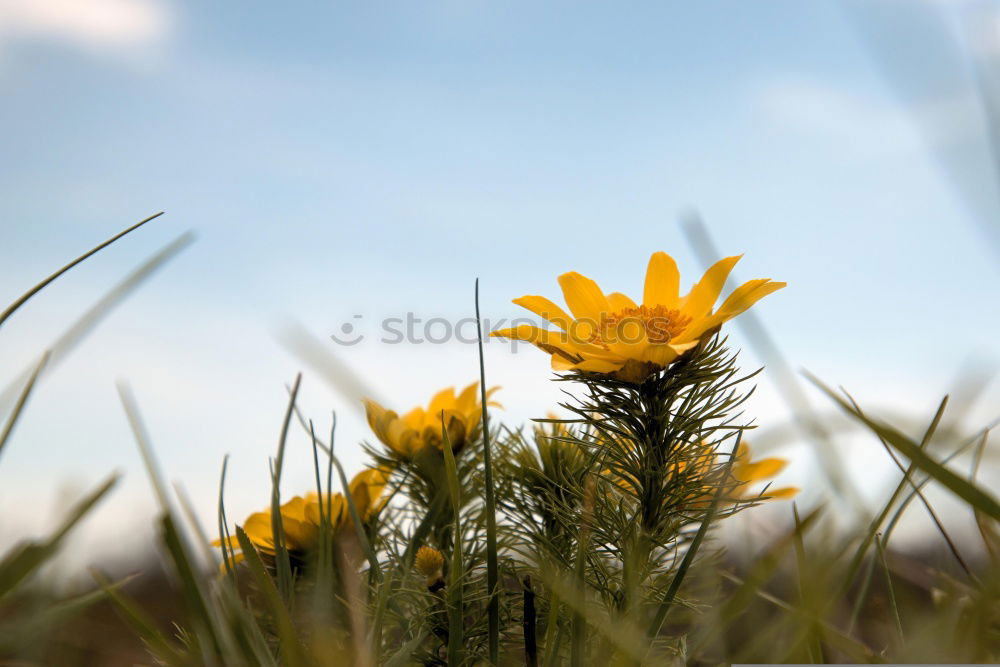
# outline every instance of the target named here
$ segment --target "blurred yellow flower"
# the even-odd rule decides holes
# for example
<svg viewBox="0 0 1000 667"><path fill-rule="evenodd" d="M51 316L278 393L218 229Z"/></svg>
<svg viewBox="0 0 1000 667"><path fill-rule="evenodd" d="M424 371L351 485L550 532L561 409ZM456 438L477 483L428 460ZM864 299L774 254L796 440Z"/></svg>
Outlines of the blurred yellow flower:
<svg viewBox="0 0 1000 667"><path fill-rule="evenodd" d="M442 428L442 412L452 450L459 450L480 424L481 416L478 382L473 382L456 396L455 388L447 388L435 394L427 408L416 407L402 417L372 400L364 400L368 422L378 439L393 453L405 459L410 459L428 447L433 447L440 451L443 447ZM499 405L488 398L500 388L494 387L487 391L488 405Z"/></svg>
<svg viewBox="0 0 1000 667"><path fill-rule="evenodd" d="M419 573L428 578L439 576L443 568L444 562L444 555L438 550L427 546L423 546L418 549L415 556L414 563L415 568Z"/></svg>
<svg viewBox="0 0 1000 667"><path fill-rule="evenodd" d="M787 465L788 461L782 458L772 457L752 461L750 447L746 443L741 443L730 471L731 489L729 497L735 500L742 500L756 494L760 491L751 491L751 487L760 482L767 481L778 475ZM798 493L798 489L794 487L782 487L780 488L767 488L762 497L768 499L785 499L790 498Z"/></svg>
<svg viewBox="0 0 1000 667"><path fill-rule="evenodd" d="M754 461L748 444L741 442L724 485L722 501L731 503L746 500L755 500L760 491L750 488L777 476L789 462L783 458L771 457ZM702 442L695 446L702 451L692 456L688 456L668 466L673 478L682 479L696 488L687 497L691 505L703 505L711 502L718 487L716 479L718 469L729 456ZM799 493L796 487L782 487L775 489L767 488L761 499L787 499ZM634 482L626 476L616 475L609 469L605 469L604 474L615 477L615 484L625 492L636 493Z"/></svg>
<svg viewBox="0 0 1000 667"><path fill-rule="evenodd" d="M732 502L753 499L759 494L759 490L751 491L751 487L777 476L786 466L788 461L782 458L770 457L754 461L748 444L742 441L739 445L725 484L723 501ZM694 467L695 478L704 477L706 482L720 463L728 458L728 454L710 450L707 444L701 443L706 452L692 459L690 464L681 461L677 467L678 475L690 465ZM799 491L795 487L783 487L776 489L767 488L762 499L783 499L792 497ZM710 502L714 493L714 489L701 494L696 492L692 497L695 502Z"/></svg>
<svg viewBox="0 0 1000 667"><path fill-rule="evenodd" d="M638 305L626 295L616 292L605 294L594 281L576 272L564 273L558 280L573 318L551 300L541 296L524 296L513 301L554 324L559 330L543 329L529 325L494 331L491 335L530 342L551 355L553 369L558 371L573 370L613 375L620 380L637 383L669 364L727 321L747 310L760 299L783 287L785 283L762 279L752 280L735 289L717 310L713 308L732 269L741 256L728 257L714 264L684 297L679 294L679 274L674 258L663 252L655 252L650 259L647 270L642 304Z"/></svg>
<svg viewBox="0 0 1000 667"><path fill-rule="evenodd" d="M342 493L322 494L310 492L303 496L296 496L280 506L280 513L285 547L292 554L302 554L316 547L319 539L322 516L329 510L331 523L335 536L351 524L348 505ZM350 493L362 521L367 521L380 511L388 499L383 494L389 475L388 471L380 468L368 468L355 476L349 484ZM274 555L275 543L272 527L272 516L270 510L251 514L242 524L242 528L256 548L266 555ZM238 540L234 534L227 539L227 546L236 551L233 557L234 564L243 560ZM215 540L213 544L221 547L221 540Z"/></svg>

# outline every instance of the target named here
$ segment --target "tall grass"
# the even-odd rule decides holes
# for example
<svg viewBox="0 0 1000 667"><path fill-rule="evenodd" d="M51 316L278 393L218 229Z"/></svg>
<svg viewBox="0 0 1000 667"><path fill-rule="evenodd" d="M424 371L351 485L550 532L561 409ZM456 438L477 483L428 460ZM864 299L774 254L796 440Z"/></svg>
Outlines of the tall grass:
<svg viewBox="0 0 1000 667"><path fill-rule="evenodd" d="M132 593L133 580L114 582L94 570L95 588L71 599L52 599L35 575L55 556L69 531L113 490L114 475L67 510L64 521L50 536L13 545L0 560L0 657L45 661L52 649L44 637L65 637L94 605L113 608L152 660L166 665L659 664L746 662L989 662L1000 656L1000 503L976 478L989 449L988 430L939 429L949 411L944 399L919 432L886 421L815 378L806 377L897 463L899 479L879 507L864 510L849 533L835 526L830 514L860 502L835 448L836 436L804 401L799 378L785 379L787 395L831 468L826 501L802 514L790 503L788 529L760 547L750 561L728 555L713 537L718 523L767 500L767 492L734 500L728 482L745 428L728 416L743 403L735 363L718 338L657 391L671 393L691 421L678 427L674 412L662 423L628 411L633 389L609 383L588 385L593 403L567 404L575 420L542 420L528 428L505 425L487 410L486 373L480 336L480 422L464 444L454 443L442 413L439 467L425 474L399 465L387 479L388 505L369 515L370 498L358 498L334 451L334 431L324 444L297 406L302 376L293 383L279 428L269 501L271 549L226 513L224 487L218 498L219 551L212 551L187 499L168 486L141 418L139 402L123 384L120 396L159 502L159 547L177 596L178 612L165 619ZM701 478L658 479L635 465L632 448L609 454L612 441L627 436L632 425L715 434L714 448L729 453ZM312 552L294 549L279 489L289 440L297 421L312 442L320 535ZM977 520L979 546L955 539L924 491L929 484L949 494ZM8 445L52 354L44 353L22 381L0 432L0 454ZM936 529L923 552L896 546L892 538L903 515L926 511ZM184 236L137 270L100 305L104 313L188 242ZM142 222L53 274L6 309L0 324L47 284ZM430 545L442 555L441 577L414 569L418 549ZM63 349L88 332L99 319L91 316L58 343ZM670 505L641 487L654 482L683 501ZM334 509L333 497L343 495L343 512ZM591 415L603 409L606 421L594 422Z"/></svg>

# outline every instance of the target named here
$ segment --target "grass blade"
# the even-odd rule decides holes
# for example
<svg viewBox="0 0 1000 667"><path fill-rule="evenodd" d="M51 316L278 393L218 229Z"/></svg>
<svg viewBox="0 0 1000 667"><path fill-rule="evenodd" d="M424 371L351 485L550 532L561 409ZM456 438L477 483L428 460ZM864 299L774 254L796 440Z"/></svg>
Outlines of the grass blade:
<svg viewBox="0 0 1000 667"><path fill-rule="evenodd" d="M1000 504L977 485L964 479L935 460L913 441L892 427L869 418L855 409L817 379L810 375L812 381L833 400L849 413L890 444L922 470L967 503L995 520L1000 520Z"/></svg>
<svg viewBox="0 0 1000 667"><path fill-rule="evenodd" d="M428 632L418 634L401 646L399 650L384 663L384 667L402 667L413 664L413 655L416 650L428 637Z"/></svg>
<svg viewBox="0 0 1000 667"><path fill-rule="evenodd" d="M298 638L288 610L274 582L268 574L256 548L241 527L236 526L236 534L240 547L253 578L262 596L264 603L276 626L281 654L281 663L293 667L306 664Z"/></svg>
<svg viewBox="0 0 1000 667"><path fill-rule="evenodd" d="M891 609L896 630L900 643L904 643L905 637L898 607L894 591L891 574L887 561L884 546L880 535L876 535L875 541L877 554L885 576L887 589L887 593Z"/></svg>
<svg viewBox="0 0 1000 667"><path fill-rule="evenodd" d="M461 492L456 463L449 436L444 420L444 411L440 414L441 421L445 469L450 498L454 516L454 530L453 549L449 564L447 594L447 609L449 625L447 651L449 665L457 666L464 663L464 613L463 584L462 580L464 572L463 545L463 536L461 528Z"/></svg>
<svg viewBox="0 0 1000 667"><path fill-rule="evenodd" d="M155 621L130 599L118 591L113 583L98 571L92 569L91 573L104 592L112 602L116 611L121 619L143 640L151 652L164 664L182 666L191 664L190 656L185 655L182 649L164 635L161 630L156 627Z"/></svg>
<svg viewBox="0 0 1000 667"><path fill-rule="evenodd" d="M94 491L76 504L70 511L59 528L44 541L26 541L10 550L0 562L0 599L8 593L51 558L57 551L61 542L70 531L113 487L120 477L115 473Z"/></svg>
<svg viewBox="0 0 1000 667"><path fill-rule="evenodd" d="M164 212L159 212L142 220L98 245L55 272L30 289L4 310L0 315L0 326L17 310L32 297L69 270L128 234L149 222L161 216Z"/></svg>
<svg viewBox="0 0 1000 667"><path fill-rule="evenodd" d="M712 501L699 529L687 550L667 590L647 631L646 638L651 646L658 634L677 593L693 561L713 519L722 497L726 490L726 484L720 484L713 497ZM732 451L722 474L722 479L728 479L741 441L742 432L738 432L735 445Z"/></svg>
<svg viewBox="0 0 1000 667"><path fill-rule="evenodd" d="M279 592L286 603L290 603L292 594L292 577L290 559L285 543L281 512L280 482L289 427L302 377L300 372L296 377L290 393L289 402L284 419L276 457L272 472L271 518Z"/></svg>
<svg viewBox="0 0 1000 667"><path fill-rule="evenodd" d="M478 277L475 283L475 305L477 329L482 417L482 431L484 454L483 462L484 468L486 526L487 549L486 553L487 569L487 582L489 599L488 606L488 641L490 662L495 665L498 660L499 646L500 617L498 584L499 580L498 568L496 508L487 402L487 393L479 299L479 282Z"/></svg>
<svg viewBox="0 0 1000 667"><path fill-rule="evenodd" d="M89 308L49 346L51 357L46 367L46 372L53 370L68 354L107 315L152 274L194 241L194 234L187 232L162 248L131 272ZM8 384L0 394L0 407L8 404L33 371L32 366L23 370L14 381Z"/></svg>
<svg viewBox="0 0 1000 667"><path fill-rule="evenodd" d="M5 446L22 411L26 404L40 373L49 360L50 352L46 350L24 387L13 410L4 425L2 432L0 432L0 454L2 454Z"/></svg>
<svg viewBox="0 0 1000 667"><path fill-rule="evenodd" d="M864 561L865 556L876 535L902 492L906 487L908 480L916 469L916 465L912 461L905 471L904 476L899 482L880 512L871 522L848 567L846 575L843 580L842 592L845 593L852 584ZM920 445L921 449L927 447L932 439L942 419L948 403L948 397L944 396L922 438ZM860 609L862 594L855 606L849 626L852 628ZM869 568L862 586L862 593L867 591L868 579L873 571ZM904 501L897 512L897 516L902 512L908 501ZM886 532L886 540L891 532L891 523L889 528Z"/></svg>
<svg viewBox="0 0 1000 667"><path fill-rule="evenodd" d="M861 496L847 474L841 459L837 456L832 434L817 414L792 368L755 310L749 310L734 321L769 370L769 375L786 404L790 407L795 418L814 445L813 449L831 489L851 502L860 515L866 514ZM688 215L681 227L704 265L710 266L720 255L703 221L696 215ZM731 275L730 280L736 282Z"/></svg>
<svg viewBox="0 0 1000 667"><path fill-rule="evenodd" d="M596 490L596 478L592 475L588 475L585 485L582 513L576 554L574 563L573 582L577 589L579 599L564 598L567 603L573 605L573 614L570 627L570 664L574 667L582 667L585 661L587 620L585 611L587 602L585 576L586 555L590 547L591 525L593 514L594 497Z"/></svg>

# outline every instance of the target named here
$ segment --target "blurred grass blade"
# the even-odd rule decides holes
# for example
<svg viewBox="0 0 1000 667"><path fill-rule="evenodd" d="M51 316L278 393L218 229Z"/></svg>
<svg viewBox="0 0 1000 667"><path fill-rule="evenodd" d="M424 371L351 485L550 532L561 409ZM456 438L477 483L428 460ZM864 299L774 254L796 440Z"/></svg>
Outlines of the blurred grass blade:
<svg viewBox="0 0 1000 667"><path fill-rule="evenodd" d="M785 402L791 409L796 421L810 438L813 445L813 451L820 463L820 469L826 478L831 489L851 502L857 512L864 517L867 513L860 495L844 469L843 463L837 455L832 436L815 411L797 377L757 313L751 309L741 314L734 322L739 327L758 356L768 368L768 375ZM697 214L691 213L682 222L682 228L695 252L705 266L710 266L721 256L714 243L705 224ZM730 276L729 281L735 282L735 278Z"/></svg>
<svg viewBox="0 0 1000 667"><path fill-rule="evenodd" d="M724 635L732 624L747 608L754 597L780 566L789 548L792 548L796 540L816 522L822 511L822 506L809 513L795 529L773 543L762 556L757 558L746 577L738 588L730 594L719 610L718 618L706 628L706 632L695 649L695 653L699 653L704 647L713 643L719 635Z"/></svg>
<svg viewBox="0 0 1000 667"><path fill-rule="evenodd" d="M0 629L0 655L16 655L22 653L53 628L77 616L90 609L95 605L108 599L107 593L102 589L97 589L64 600L56 601L46 608L34 613L17 615L12 619L6 619ZM118 589L138 576L133 574L111 585L113 589Z"/></svg>
<svg viewBox="0 0 1000 667"><path fill-rule="evenodd" d="M581 616L585 627L609 646L613 647L629 660L638 663L642 662L644 651L644 630L625 618L611 618L596 606L589 606L584 592L575 579L575 574L564 571L564 574L540 573L543 582L547 589L560 599L572 614ZM550 650L544 662L545 666L561 664L557 654ZM559 645L563 632L561 628L556 633L555 647ZM582 664L603 664L594 659Z"/></svg>
<svg viewBox="0 0 1000 667"><path fill-rule="evenodd" d="M231 582L235 583L235 572L233 568L233 561L235 553L233 546L230 543L230 536L224 501L224 493L229 456L227 453L224 457L220 477L217 515L218 521L218 529L220 546L222 550L222 562L226 573Z"/></svg>
<svg viewBox="0 0 1000 667"><path fill-rule="evenodd" d="M869 648L861 642L845 633L834 625L818 617L806 614L807 620L819 624L825 632L824 638L834 647L858 663L884 662L884 658L878 656ZM751 586L750 589L754 595L789 613L797 614L801 612L783 600L769 593L760 586ZM720 576L743 588L747 585L747 581L733 574L723 571Z"/></svg>
<svg viewBox="0 0 1000 667"><path fill-rule="evenodd" d="M6 444L21 413L26 404L40 373L48 361L50 356L50 352L46 350L24 387L12 411L4 425L2 432L0 432L0 454L2 454Z"/></svg>
<svg viewBox="0 0 1000 667"><path fill-rule="evenodd" d="M0 326L17 310L32 297L69 270L126 235L162 215L162 211L142 220L98 245L55 272L30 289L0 313Z"/></svg>
<svg viewBox="0 0 1000 667"><path fill-rule="evenodd" d="M145 261L130 273L94 304L50 345L51 358L46 367L46 372L53 370L68 354L107 315L151 275L194 241L194 233L187 232L168 244ZM0 395L0 408L10 403L17 391L34 370L30 367L21 372L15 381L8 384Z"/></svg>
<svg viewBox="0 0 1000 667"><path fill-rule="evenodd" d="M974 518L986 551L995 568L1000 562L1000 539L995 524L984 517L981 512L974 510ZM980 443L976 449L972 469L970 473L970 481L975 483L983 454L987 446L989 432L984 430Z"/></svg>
<svg viewBox="0 0 1000 667"><path fill-rule="evenodd" d="M561 601L558 595L555 591L549 590L549 611L547 618L544 649L545 655L543 663L544 667L551 667L555 665L559 655L559 650L561 642L562 630L559 622L561 609Z"/></svg>
<svg viewBox="0 0 1000 667"><path fill-rule="evenodd" d="M894 531L909 504L916 498L916 490L924 488L933 478L927 475L916 484L909 492L892 516L884 532L884 542L888 544L890 540L890 536ZM972 438L961 444L941 459L940 464L946 465L977 445L977 443L985 432Z"/></svg>
<svg viewBox="0 0 1000 667"><path fill-rule="evenodd" d="M289 323L282 327L278 334L280 340L285 347L302 361L319 373L321 377L355 409L362 410L362 399L367 398L383 403L365 379L333 353L327 342L317 338L298 323Z"/></svg>
<svg viewBox="0 0 1000 667"><path fill-rule="evenodd" d="M152 451L149 437L141 417L136 400L129 385L125 381L120 381L117 386L118 392L133 434L135 438L155 495L162 510L166 513L171 513L171 505L164 480L159 466Z"/></svg>
<svg viewBox="0 0 1000 667"><path fill-rule="evenodd" d="M708 510L694 538L688 547L682 560L661 602L647 631L646 637L650 647L659 634L662 625L678 591L684 580L714 517L722 496L727 488L725 484L720 484L715 493ZM736 439L736 443L728 459L722 476L724 480L729 478L741 441L742 431L738 431Z"/></svg>
<svg viewBox="0 0 1000 667"><path fill-rule="evenodd" d="M570 666L575 667L582 667L586 659L586 637L587 623L586 606L587 602L585 577L586 555L590 548L592 527L594 500L596 489L596 478L590 473L585 482L581 517L574 563L573 580L579 599L563 596L563 601L573 609L570 627Z"/></svg>
<svg viewBox="0 0 1000 667"><path fill-rule="evenodd" d="M888 564L884 547L880 535L876 535L875 539L876 549L879 561L885 576L887 594L898 639L901 644L905 642L905 635L902 625L893 585L891 573Z"/></svg>
<svg viewBox="0 0 1000 667"><path fill-rule="evenodd" d="M203 655L216 656L229 654L224 645L228 636L226 623L217 623L207 591L208 585L203 574L192 560L190 550L178 528L173 514L168 512L163 515L160 522L162 540L170 556L170 561L177 577L181 595L184 600Z"/></svg>
<svg viewBox="0 0 1000 667"><path fill-rule="evenodd" d="M806 605L806 587L804 582L808 566L804 542L804 529L797 505L793 502L792 506L795 530L794 536L795 540L796 570L798 595L800 605ZM809 637L806 644L807 653L811 663L822 662L822 642L823 632L819 624L812 623L810 628Z"/></svg>
<svg viewBox="0 0 1000 667"><path fill-rule="evenodd" d="M184 534L179 530L175 512L159 465L156 459L135 398L127 383L119 382L118 389L121 400L163 515L160 521L162 541L170 556L170 562L178 579L182 596L192 617L194 631L204 660L211 661L212 656L225 654L232 640L227 625L216 617L213 599L208 592L208 582L193 556L193 551Z"/></svg>
<svg viewBox="0 0 1000 667"><path fill-rule="evenodd" d="M401 646L399 650L394 654L384 663L384 667L404 667L413 664L413 657L414 653L427 638L429 634L425 633L419 633Z"/></svg>
<svg viewBox="0 0 1000 667"><path fill-rule="evenodd" d="M349 483L339 459L331 454L333 463L337 471L342 488L344 497L347 504L350 517L355 527L355 531L361 547L365 554L376 582L380 577L381 571L377 557L366 534L360 513L358 511L351 492Z"/></svg>
<svg viewBox="0 0 1000 667"><path fill-rule="evenodd" d="M933 508L912 478L915 467L912 462L905 468L891 448L882 437L878 437L879 441L885 449L887 454L903 475L900 484L907 484L911 486L914 492L921 501L956 561L968 577L973 581L977 579L961 554L958 548ZM949 397L945 396L936 413L919 446L921 450L925 450L941 420ZM853 397L845 391L844 392L857 414L863 415L863 411ZM896 493L886 508L890 507L894 501ZM880 516L884 519L885 509Z"/></svg>
<svg viewBox="0 0 1000 667"><path fill-rule="evenodd" d="M481 411L482 422L484 482L485 489L487 585L489 598L488 607L488 638L489 656L491 664L496 665L498 660L500 623L498 559L497 544L496 508L487 402L488 404L479 298L479 281L477 277L475 284L475 304L480 375Z"/></svg>
<svg viewBox="0 0 1000 667"><path fill-rule="evenodd" d="M0 561L0 599L45 563L57 552L61 542L65 537L115 485L120 477L114 473L94 491L76 504L69 512L57 530L44 541L25 541L14 547Z"/></svg>
<svg viewBox="0 0 1000 667"><path fill-rule="evenodd" d="M918 467L971 506L981 511L995 520L1000 520L1000 504L978 486L962 478L935 460L914 442L890 426L874 421L856 410L817 379L810 375L810 379L833 400L837 403L848 413L852 415L909 459Z"/></svg>
<svg viewBox="0 0 1000 667"><path fill-rule="evenodd" d="M292 596L292 577L290 559L285 543L285 536L282 523L280 489L280 482L282 474L288 432L302 377L300 372L296 377L290 395L281 431L277 453L272 473L271 515L272 527L278 583L278 588L284 601L290 603Z"/></svg>
<svg viewBox="0 0 1000 667"><path fill-rule="evenodd" d="M185 654L182 649L164 635L156 626L156 622L129 598L117 591L115 586L106 577L96 570L92 569L91 573L113 604L120 617L143 641L154 655L162 662L168 665L184 666L192 664L190 657Z"/></svg>
<svg viewBox="0 0 1000 667"><path fill-rule="evenodd" d="M281 664L293 667L306 664L298 638L289 612L271 578L268 574L257 550L242 528L237 525L236 536L248 567L262 597L265 607L275 623L281 654Z"/></svg>
<svg viewBox="0 0 1000 667"><path fill-rule="evenodd" d="M454 533L452 553L449 563L447 592L448 638L447 647L448 665L462 665L464 660L464 607L463 584L464 565L463 548L463 536L461 522L461 492L456 463L448 431L444 419L444 410L440 415L446 476L454 519Z"/></svg>
<svg viewBox="0 0 1000 667"><path fill-rule="evenodd" d="M879 513L870 523L866 533L856 549L843 580L842 593L846 593L847 589L853 584L854 580L864 561L865 556L876 535L898 499L906 487L909 478L916 469L915 464L911 461L902 478ZM920 447L924 448L928 446L943 418L948 402L948 397L944 396L922 437ZM862 593L855 605L849 625L851 629L860 611L861 600L868 587L868 581L872 571L868 569L862 587ZM905 501L897 512L901 512L905 507ZM891 531L891 527L886 533L886 540Z"/></svg>

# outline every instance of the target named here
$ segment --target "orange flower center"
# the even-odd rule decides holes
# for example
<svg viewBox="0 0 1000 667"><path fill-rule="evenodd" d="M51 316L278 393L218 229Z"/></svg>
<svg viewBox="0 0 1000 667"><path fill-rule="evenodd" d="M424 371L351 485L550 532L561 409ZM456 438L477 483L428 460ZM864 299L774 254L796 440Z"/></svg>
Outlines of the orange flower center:
<svg viewBox="0 0 1000 667"><path fill-rule="evenodd" d="M590 341L607 349L609 342L635 343L645 339L654 344L665 344L683 332L692 321L691 317L682 313L677 309L672 309L662 305L650 306L641 305L636 307L631 307L609 315L602 316L599 330L594 333Z"/></svg>

